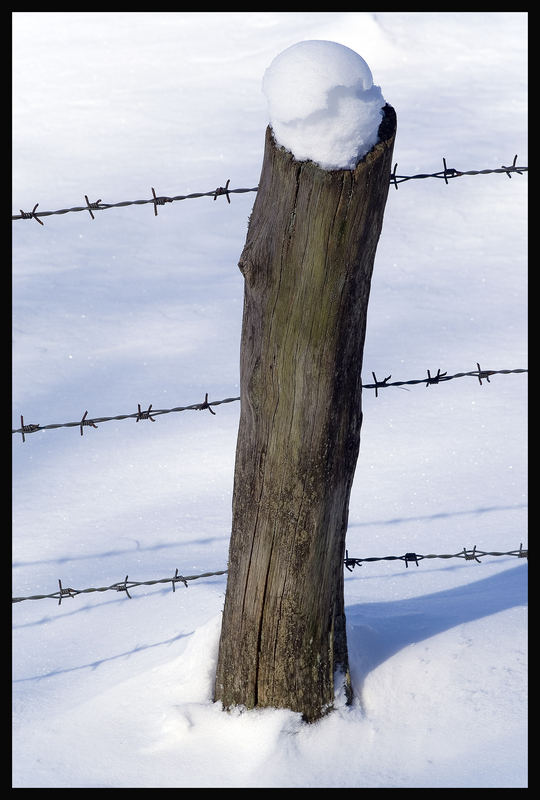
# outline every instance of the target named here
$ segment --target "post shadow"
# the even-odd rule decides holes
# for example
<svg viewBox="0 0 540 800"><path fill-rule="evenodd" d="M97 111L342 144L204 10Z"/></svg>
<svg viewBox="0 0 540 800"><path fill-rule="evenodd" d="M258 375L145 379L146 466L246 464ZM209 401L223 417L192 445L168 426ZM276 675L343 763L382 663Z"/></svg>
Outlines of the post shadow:
<svg viewBox="0 0 540 800"><path fill-rule="evenodd" d="M347 633L351 673L356 691L370 672L404 648L427 639L459 625L501 612L514 607L527 605L527 564L521 564L495 575L475 581L465 585L417 597L394 601L361 603L346 607Z"/></svg>

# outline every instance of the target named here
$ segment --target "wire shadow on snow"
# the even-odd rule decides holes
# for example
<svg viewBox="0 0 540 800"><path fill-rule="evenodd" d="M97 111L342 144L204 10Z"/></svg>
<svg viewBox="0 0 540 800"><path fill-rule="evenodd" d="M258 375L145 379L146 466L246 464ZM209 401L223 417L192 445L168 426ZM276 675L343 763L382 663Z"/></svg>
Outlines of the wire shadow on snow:
<svg viewBox="0 0 540 800"><path fill-rule="evenodd" d="M148 546L141 546L138 544L134 547L122 549L109 550L104 552L73 556L65 556L54 558L29 561L13 561L13 568L36 566L50 564L63 564L74 561L97 560L133 553L140 553L148 551L156 551L166 549L183 547L189 545L205 545L229 539L229 535L214 537L208 537L168 543L164 543Z"/></svg>
<svg viewBox="0 0 540 800"><path fill-rule="evenodd" d="M98 659L92 662L76 666L55 669L43 674L21 678L14 679L12 683L22 683L37 680L37 681L56 676L61 674L73 672L88 668L93 670L96 669L104 663L131 656L142 651L166 645L170 645L179 640L193 635L194 631L184 634L179 634L169 639L150 644L138 645L130 650L115 654L115 655Z"/></svg>
<svg viewBox="0 0 540 800"><path fill-rule="evenodd" d="M433 514L404 517L399 517L383 520L375 520L364 522L348 522L348 528L357 527L363 527L383 525L394 525L404 523L421 521L445 519L451 517L478 514L484 514L493 512L518 510L528 508L528 503L514 504L516 505L479 507L475 509L464 510L444 512L438 512Z"/></svg>

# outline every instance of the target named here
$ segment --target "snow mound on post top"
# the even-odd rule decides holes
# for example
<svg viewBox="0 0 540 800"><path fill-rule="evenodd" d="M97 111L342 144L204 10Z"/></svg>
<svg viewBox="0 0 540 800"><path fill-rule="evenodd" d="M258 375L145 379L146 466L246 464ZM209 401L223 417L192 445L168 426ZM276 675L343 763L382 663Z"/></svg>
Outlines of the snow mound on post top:
<svg viewBox="0 0 540 800"><path fill-rule="evenodd" d="M378 130L383 114L382 109L385 103L380 87L374 85L370 68L363 58L350 48L335 42L323 40L306 40L291 46L276 56L264 74L262 87L268 102L271 127L277 143L292 152L297 161L312 160L326 170L354 169L359 161L378 141Z"/></svg>

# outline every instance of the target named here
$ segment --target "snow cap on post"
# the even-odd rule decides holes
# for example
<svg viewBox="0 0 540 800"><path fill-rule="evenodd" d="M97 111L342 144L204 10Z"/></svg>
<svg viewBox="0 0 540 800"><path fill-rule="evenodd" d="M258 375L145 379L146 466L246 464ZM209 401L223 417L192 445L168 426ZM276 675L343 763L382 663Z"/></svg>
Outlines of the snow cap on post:
<svg viewBox="0 0 540 800"><path fill-rule="evenodd" d="M374 84L369 66L359 54L344 45L326 40L306 40L291 46L276 56L264 74L262 87L268 101L270 124L277 144L289 150L297 161L312 160L325 170L354 169L357 164L378 141L378 131L385 103L380 87Z"/></svg>

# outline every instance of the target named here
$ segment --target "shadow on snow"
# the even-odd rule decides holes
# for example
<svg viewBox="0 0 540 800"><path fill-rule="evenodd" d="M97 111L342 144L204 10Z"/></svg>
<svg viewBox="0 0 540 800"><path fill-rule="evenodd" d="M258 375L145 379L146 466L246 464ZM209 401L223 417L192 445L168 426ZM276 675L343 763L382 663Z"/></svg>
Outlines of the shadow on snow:
<svg viewBox="0 0 540 800"><path fill-rule="evenodd" d="M369 672L407 646L417 643L457 626L516 607L527 605L527 564L521 564L497 574L465 585L413 598L392 601L358 604L346 607L348 648L352 677L358 691Z"/></svg>

